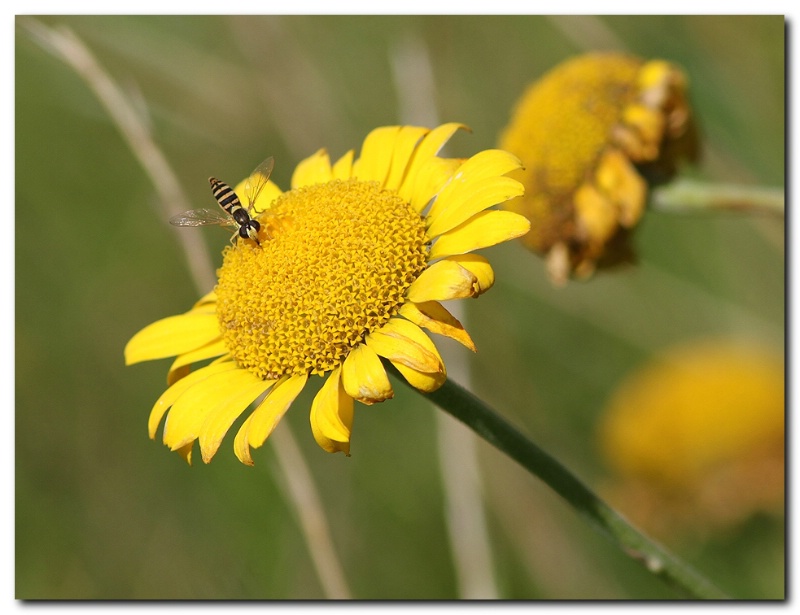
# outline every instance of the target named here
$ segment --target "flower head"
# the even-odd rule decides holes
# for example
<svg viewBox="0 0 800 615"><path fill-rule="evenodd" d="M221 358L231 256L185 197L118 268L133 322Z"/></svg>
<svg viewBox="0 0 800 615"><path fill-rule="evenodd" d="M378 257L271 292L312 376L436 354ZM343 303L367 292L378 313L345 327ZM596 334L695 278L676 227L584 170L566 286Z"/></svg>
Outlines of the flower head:
<svg viewBox="0 0 800 615"><path fill-rule="evenodd" d="M676 159L682 155L694 156L695 141L685 97L686 77L677 67L661 60L646 60L615 53L591 53L562 63L529 87L518 102L512 118L500 138L500 147L519 156L525 168L511 175L525 184L525 195L504 205L532 220L532 230L522 240L529 249L547 256L548 270L554 283L564 283L571 273L583 278L591 275L598 263L613 262L627 256L626 234L639 220L644 209L647 185L644 177L663 180L674 173Z"/></svg>
<svg viewBox="0 0 800 615"><path fill-rule="evenodd" d="M608 403L598 430L601 451L616 475L610 497L636 521L655 534L666 536L675 534L675 530L701 530L729 527L758 511L774 511L782 506L784 474L784 377L782 360L761 348L719 339L681 344L635 372L622 383Z"/></svg>
<svg viewBox="0 0 800 615"><path fill-rule="evenodd" d="M156 402L148 421L151 439L167 411L163 440L190 461L193 442L198 439L203 460L210 461L233 422L254 402L261 398L239 429L234 441L235 454L245 464L252 465L251 449L261 446L313 374L328 376L312 403L310 419L314 438L325 451L349 453L355 399L369 405L394 396L382 359L389 361L414 387L431 392L443 384L447 372L435 345L422 329L448 336L475 350L469 335L439 301L479 296L493 285L494 275L488 260L472 252L525 234L530 222L514 213L489 208L523 193L522 184L504 175L521 167L518 158L501 150L485 150L466 160L437 157L437 152L462 125L448 124L432 129L408 126L379 127L367 136L357 161L351 150L332 165L324 149L298 164L286 193L270 181L253 204L260 227L259 242L242 239L225 249L217 287L186 313L157 321L136 334L125 348L126 363L176 356L168 375L169 387ZM211 359L211 363L190 372L191 364ZM235 188L241 195L244 183Z"/></svg>

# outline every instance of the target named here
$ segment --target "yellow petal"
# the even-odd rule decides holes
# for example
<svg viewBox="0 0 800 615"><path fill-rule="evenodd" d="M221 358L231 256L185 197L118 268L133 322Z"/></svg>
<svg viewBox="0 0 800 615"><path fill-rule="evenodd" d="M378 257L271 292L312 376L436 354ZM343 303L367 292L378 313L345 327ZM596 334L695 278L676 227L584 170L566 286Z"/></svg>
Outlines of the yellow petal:
<svg viewBox="0 0 800 615"><path fill-rule="evenodd" d="M340 376L341 368L336 368L331 373L321 389L315 397L311 407L310 420L313 434L320 447L331 453L342 451L349 456L350 442L353 420L353 398L346 393L340 382Z"/></svg>
<svg viewBox="0 0 800 615"><path fill-rule="evenodd" d="M339 159L333 166L332 171L333 179L342 179L340 180L350 179L352 175L353 160L354 156L354 151L350 150Z"/></svg>
<svg viewBox="0 0 800 615"><path fill-rule="evenodd" d="M196 349L212 341L220 336L218 319L215 314L197 313L189 313L168 317L154 322L135 334L127 344L124 351L126 365L146 360L158 359L182 354Z"/></svg>
<svg viewBox="0 0 800 615"><path fill-rule="evenodd" d="M507 211L497 211L493 210L480 212L465 222L439 237L433 244L428 259L457 254L462 254L515 238L527 233L530 228L530 222L523 216Z"/></svg>
<svg viewBox="0 0 800 615"><path fill-rule="evenodd" d="M259 379L248 371L238 368L214 374L198 382L186 390L174 403L165 423L163 438L164 443L174 451L197 438L208 416L219 408L225 406L231 399L235 399L236 405L242 402L236 395L240 390L260 383L266 387L268 383ZM255 397L238 409L240 414ZM181 384L186 378L175 384L175 386Z"/></svg>
<svg viewBox="0 0 800 615"><path fill-rule="evenodd" d="M159 398L154 405L151 411L148 423L148 430L150 438L154 439L159 424L166 411L172 406L181 395L191 387L203 380L213 375L229 370L237 368L234 362L230 361L209 365L189 374L185 377L170 386Z"/></svg>
<svg viewBox="0 0 800 615"><path fill-rule="evenodd" d="M429 222L428 236L433 238L454 228L477 213L515 197L521 196L524 192L524 185L512 178L500 176L465 182L456 190L448 190L453 184L449 184L436 199L427 218Z"/></svg>
<svg viewBox="0 0 800 615"><path fill-rule="evenodd" d="M241 462L247 465L253 465L250 449L262 446L306 384L308 378L307 374L290 376L278 382L250 416L246 420L237 433L234 443L234 452Z"/></svg>
<svg viewBox="0 0 800 615"><path fill-rule="evenodd" d="M231 393L227 399L213 408L209 413L201 428L198 436L202 458L205 463L209 463L217 451L225 435L235 420L245 411L247 407L274 384L274 380L261 380L254 376L252 379L243 379L244 383Z"/></svg>
<svg viewBox="0 0 800 615"><path fill-rule="evenodd" d="M167 378L168 384L171 384L187 374L181 369L179 376L179 369L202 360L222 355L227 352L227 347L223 339L219 339L211 342L195 350L179 355L170 367Z"/></svg>
<svg viewBox="0 0 800 615"><path fill-rule="evenodd" d="M493 286L495 279L493 270L487 259L479 255L473 254L463 254L454 256L445 257L442 261L449 261L457 263L475 276L477 282L473 287L474 294L471 296L476 297L482 294L488 290Z"/></svg>
<svg viewBox="0 0 800 615"><path fill-rule="evenodd" d="M392 361L393 364L408 382L417 389L426 392L432 392L438 389L446 380L446 372L443 368L442 372L433 373L421 372L400 363Z"/></svg>
<svg viewBox="0 0 800 615"><path fill-rule="evenodd" d="M406 298L415 303L446 300L477 296L478 282L476 276L456 262L444 259L434 263L425 269L415 281L411 284L406 292Z"/></svg>
<svg viewBox="0 0 800 615"><path fill-rule="evenodd" d="M319 150L314 154L299 163L295 169L291 179L291 185L293 189L304 186L328 182L332 177L332 173L329 156L324 148Z"/></svg>
<svg viewBox="0 0 800 615"><path fill-rule="evenodd" d="M194 305L192 309L194 309L209 305L210 304L216 304L217 298L215 289L211 291L199 299Z"/></svg>
<svg viewBox="0 0 800 615"><path fill-rule="evenodd" d="M369 347L364 344L360 344L349 353L342 366L342 378L344 389L351 397L368 405L373 403L380 402L393 397L393 391L389 382L388 377L378 355Z"/></svg>
<svg viewBox="0 0 800 615"><path fill-rule="evenodd" d="M431 158L426 165L422 167L417 175L416 188L412 197L410 204L415 211L421 213L430 202L447 183L462 163L463 159Z"/></svg>
<svg viewBox="0 0 800 615"><path fill-rule="evenodd" d="M457 202L461 200L473 190L475 186L489 179L500 177L514 170L522 168L520 160L515 156L503 150L494 149L482 151L465 161L461 167L441 193L439 197L432 207L429 216L436 217L442 211L452 206L453 201Z"/></svg>
<svg viewBox="0 0 800 615"><path fill-rule="evenodd" d="M469 335L458 320L438 302L434 301L418 303L406 302L399 311L399 315L404 317L414 323L431 331L451 338L459 342L474 352L476 348Z"/></svg>
<svg viewBox="0 0 800 615"><path fill-rule="evenodd" d="M394 147L401 126L387 126L374 129L368 134L362 145L360 158L353 165L353 176L363 181L377 181L382 187L387 179L392 160Z"/></svg>
<svg viewBox="0 0 800 615"><path fill-rule="evenodd" d="M395 363L401 363L421 372L438 372L443 371L444 367L440 356L434 344L422 330L412 322L398 318L392 318L382 328L367 335L365 339L366 343L375 353L388 359Z"/></svg>
<svg viewBox="0 0 800 615"><path fill-rule="evenodd" d="M195 442L191 442L175 451L191 466L192 461L192 451L194 443Z"/></svg>
<svg viewBox="0 0 800 615"><path fill-rule="evenodd" d="M400 187L399 196L410 203L417 190L417 177L420 171L439 151L458 129L470 130L467 126L457 123L448 123L435 128L428 133L416 149L408 169L405 179Z"/></svg>
<svg viewBox="0 0 800 615"><path fill-rule="evenodd" d="M412 126L402 126L398 134L394 147L394 151L388 176L383 188L390 190L397 190L400 186L407 172L411 158L418 144L423 137L431 131L427 128Z"/></svg>

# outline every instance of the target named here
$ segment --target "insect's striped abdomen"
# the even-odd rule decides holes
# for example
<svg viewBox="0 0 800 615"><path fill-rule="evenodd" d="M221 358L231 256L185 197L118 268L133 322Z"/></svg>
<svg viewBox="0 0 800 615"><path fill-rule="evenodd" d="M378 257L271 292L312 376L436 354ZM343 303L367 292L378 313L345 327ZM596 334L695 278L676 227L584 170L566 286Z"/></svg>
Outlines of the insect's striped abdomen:
<svg viewBox="0 0 800 615"><path fill-rule="evenodd" d="M227 184L211 176L209 180L214 198L215 198L220 206L229 214L233 215L235 210L242 207L239 199L234 190Z"/></svg>

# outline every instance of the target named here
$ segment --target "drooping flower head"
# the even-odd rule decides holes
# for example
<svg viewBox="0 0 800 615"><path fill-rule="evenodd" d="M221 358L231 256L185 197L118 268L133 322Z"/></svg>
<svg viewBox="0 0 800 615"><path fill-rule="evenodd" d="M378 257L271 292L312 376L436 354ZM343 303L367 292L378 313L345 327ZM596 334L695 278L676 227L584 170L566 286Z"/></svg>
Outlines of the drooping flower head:
<svg viewBox="0 0 800 615"><path fill-rule="evenodd" d="M696 156L696 142L686 97L686 77L676 66L661 60L646 60L618 53L591 53L566 61L550 71L526 89L499 141L499 147L519 156L525 168L511 175L525 184L525 195L506 203L505 208L523 214L532 221L532 230L522 240L530 250L546 255L549 274L555 283L564 283L571 274L584 278L592 274L597 264L611 263L628 258L627 231L638 223L644 208L648 181L662 181L674 174L677 159Z"/></svg>
<svg viewBox="0 0 800 615"><path fill-rule="evenodd" d="M394 396L382 359L389 361L415 388L431 392L443 384L447 372L437 349L423 329L451 337L474 351L470 336L440 301L478 296L493 286L494 272L486 259L472 252L525 234L530 223L518 214L489 208L523 193L522 184L504 175L521 167L518 158L501 150L486 150L468 159L439 158L436 153L462 125L446 124L434 129L397 125L376 129L367 136L357 160L351 150L332 165L324 149L298 164L286 193L269 181L254 206L260 226L259 243L243 239L225 249L217 287L186 313L157 321L136 334L125 348L126 363L176 356L168 375L169 386L152 408L148 429L152 439L166 413L163 442L190 461L194 441L198 439L203 460L210 461L233 422L259 399L235 435L234 452L243 463L252 465L251 449L261 446L313 374L328 376L312 403L310 419L313 435L323 450L349 452L355 399L369 405ZM191 372L191 364L210 360L207 364ZM244 182L235 189L243 195Z"/></svg>
<svg viewBox="0 0 800 615"><path fill-rule="evenodd" d="M758 512L776 512L782 508L784 499L784 366L780 356L750 343L714 339L693 341L675 346L628 375L611 397L602 416L597 433L601 451L613 473L608 497L638 524L659 537L706 534L730 528Z"/></svg>

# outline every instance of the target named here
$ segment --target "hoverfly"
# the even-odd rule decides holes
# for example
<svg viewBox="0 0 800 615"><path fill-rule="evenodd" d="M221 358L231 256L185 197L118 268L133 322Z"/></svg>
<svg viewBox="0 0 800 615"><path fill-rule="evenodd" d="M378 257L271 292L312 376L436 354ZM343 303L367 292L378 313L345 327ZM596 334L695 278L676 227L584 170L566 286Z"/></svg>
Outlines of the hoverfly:
<svg viewBox="0 0 800 615"><path fill-rule="evenodd" d="M274 157L267 157L253 172L246 181L244 187L247 208L243 207L240 200L234 190L227 184L213 177L208 178L214 196L222 210L205 208L187 211L172 217L169 221L172 225L186 227L213 225L236 227L236 231L231 238L231 243L235 243L237 236L246 239L250 239L260 246L258 234L261 229L260 223L252 217L255 212L254 207L258 196L268 181L274 165Z"/></svg>

